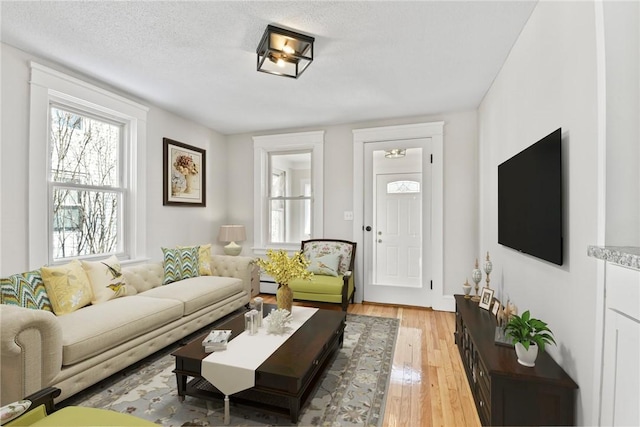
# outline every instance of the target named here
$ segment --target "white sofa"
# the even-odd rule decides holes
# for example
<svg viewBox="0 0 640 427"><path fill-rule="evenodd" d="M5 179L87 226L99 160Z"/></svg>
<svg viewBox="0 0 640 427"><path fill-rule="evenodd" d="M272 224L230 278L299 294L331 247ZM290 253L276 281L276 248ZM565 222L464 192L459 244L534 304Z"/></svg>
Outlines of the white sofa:
<svg viewBox="0 0 640 427"><path fill-rule="evenodd" d="M161 263L149 263L121 268L128 286L133 286L138 294L113 299L99 305L90 305L63 316L56 316L51 312L0 303L1 337L0 405L5 405L46 387L53 386L63 390L56 402L65 399L249 303L251 296L251 274L253 266L253 258L211 255L212 276L200 276L162 285L164 270Z"/></svg>

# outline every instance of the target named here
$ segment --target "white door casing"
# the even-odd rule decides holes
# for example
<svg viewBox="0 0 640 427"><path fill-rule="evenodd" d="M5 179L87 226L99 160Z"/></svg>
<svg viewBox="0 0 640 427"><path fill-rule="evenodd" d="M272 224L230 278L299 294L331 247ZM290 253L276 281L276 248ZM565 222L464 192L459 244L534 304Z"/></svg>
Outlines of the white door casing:
<svg viewBox="0 0 640 427"><path fill-rule="evenodd" d="M365 244L364 191L367 180L365 176L365 146L375 142L411 139L429 138L433 157L431 165L431 179L428 186L431 192L431 204L430 208L431 218L430 224L425 224L424 229L429 228L431 233L428 250L423 251L423 263L430 263L431 278L429 282L433 289L430 305L437 310L455 311L455 302L452 295L444 295L443 278L443 140L444 121L427 123L359 129L353 130L354 140L354 174L353 178L354 186L354 212L353 235L359 249L356 253L355 277L356 285L356 302L361 302L363 298L363 280L364 260ZM411 305L424 305L424 302L415 303Z"/></svg>
<svg viewBox="0 0 640 427"><path fill-rule="evenodd" d="M376 276L379 269L378 263L382 255L378 256L378 240L383 240L378 232L384 231L378 228L377 205L376 175L385 173L412 172L420 175L425 182L429 182L431 173L431 138L418 138L404 140L382 141L366 144L365 151L364 219L365 229L362 249L363 255L363 300L369 302L384 303L413 306L431 307L431 258L421 256L429 253L430 240L429 213L431 209L430 188L423 189L419 202L422 215L419 219L421 235L419 236L421 257L419 265L415 266L419 273L412 286L401 285L394 280L403 280L394 272L385 278L394 284L383 283ZM384 158L384 151L398 147L407 149L407 156L403 159L388 160ZM366 231L367 227L371 227L371 231ZM402 262L406 267L406 259ZM382 265L383 270L387 265Z"/></svg>

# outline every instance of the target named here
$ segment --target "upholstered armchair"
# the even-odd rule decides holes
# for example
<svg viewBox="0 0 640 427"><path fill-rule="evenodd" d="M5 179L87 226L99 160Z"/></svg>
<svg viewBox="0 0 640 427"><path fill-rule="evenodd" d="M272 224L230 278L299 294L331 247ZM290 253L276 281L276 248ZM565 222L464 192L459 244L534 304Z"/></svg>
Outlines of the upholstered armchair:
<svg viewBox="0 0 640 427"><path fill-rule="evenodd" d="M3 422L8 414L7 422L2 425L7 427L28 426L54 427L107 426L114 427L121 426L158 426L154 423L128 414L104 409L76 406L68 406L56 411L53 399L61 395L61 389L53 387L49 387L27 396L24 400L2 407ZM26 412L19 411L15 414L10 413L18 407ZM18 417L9 421L14 415ZM23 404L28 401L28 405Z"/></svg>
<svg viewBox="0 0 640 427"><path fill-rule="evenodd" d="M314 273L311 280L297 279L290 282L289 286L293 292L294 300L305 301L310 301L341 304L342 310L347 311L349 302L353 302L355 292L354 277L353 273L355 259L356 243L344 240L330 239L313 239L302 241L300 250L310 263L308 269Z"/></svg>

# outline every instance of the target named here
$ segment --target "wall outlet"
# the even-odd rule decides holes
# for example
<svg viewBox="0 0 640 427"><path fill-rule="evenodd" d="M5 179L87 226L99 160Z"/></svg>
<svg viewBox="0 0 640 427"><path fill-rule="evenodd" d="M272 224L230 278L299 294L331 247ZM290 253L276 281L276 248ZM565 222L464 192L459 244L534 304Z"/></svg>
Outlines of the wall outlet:
<svg viewBox="0 0 640 427"><path fill-rule="evenodd" d="M344 220L348 221L352 221L354 218L353 211L344 211Z"/></svg>

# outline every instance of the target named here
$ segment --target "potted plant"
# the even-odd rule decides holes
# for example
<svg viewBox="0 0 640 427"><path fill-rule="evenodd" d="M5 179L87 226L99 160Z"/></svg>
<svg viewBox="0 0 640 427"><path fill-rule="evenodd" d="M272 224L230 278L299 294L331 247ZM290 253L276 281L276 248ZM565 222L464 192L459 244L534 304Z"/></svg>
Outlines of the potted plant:
<svg viewBox="0 0 640 427"><path fill-rule="evenodd" d="M309 262L301 252L296 252L290 257L285 250L273 250L269 249L267 252L267 259L258 259L257 263L265 273L271 276L275 280L278 285L276 295L277 305L278 309L285 309L291 312L293 297L293 293L288 285L291 280L299 278L302 279L309 279L313 274L307 269Z"/></svg>
<svg viewBox="0 0 640 427"><path fill-rule="evenodd" d="M513 315L508 322L505 328L505 332L510 336L514 344L519 363L525 366L531 367L535 366L535 362L539 350L544 352L545 344L555 344L552 331L548 328L547 323L531 317L529 310L527 310L521 316Z"/></svg>

